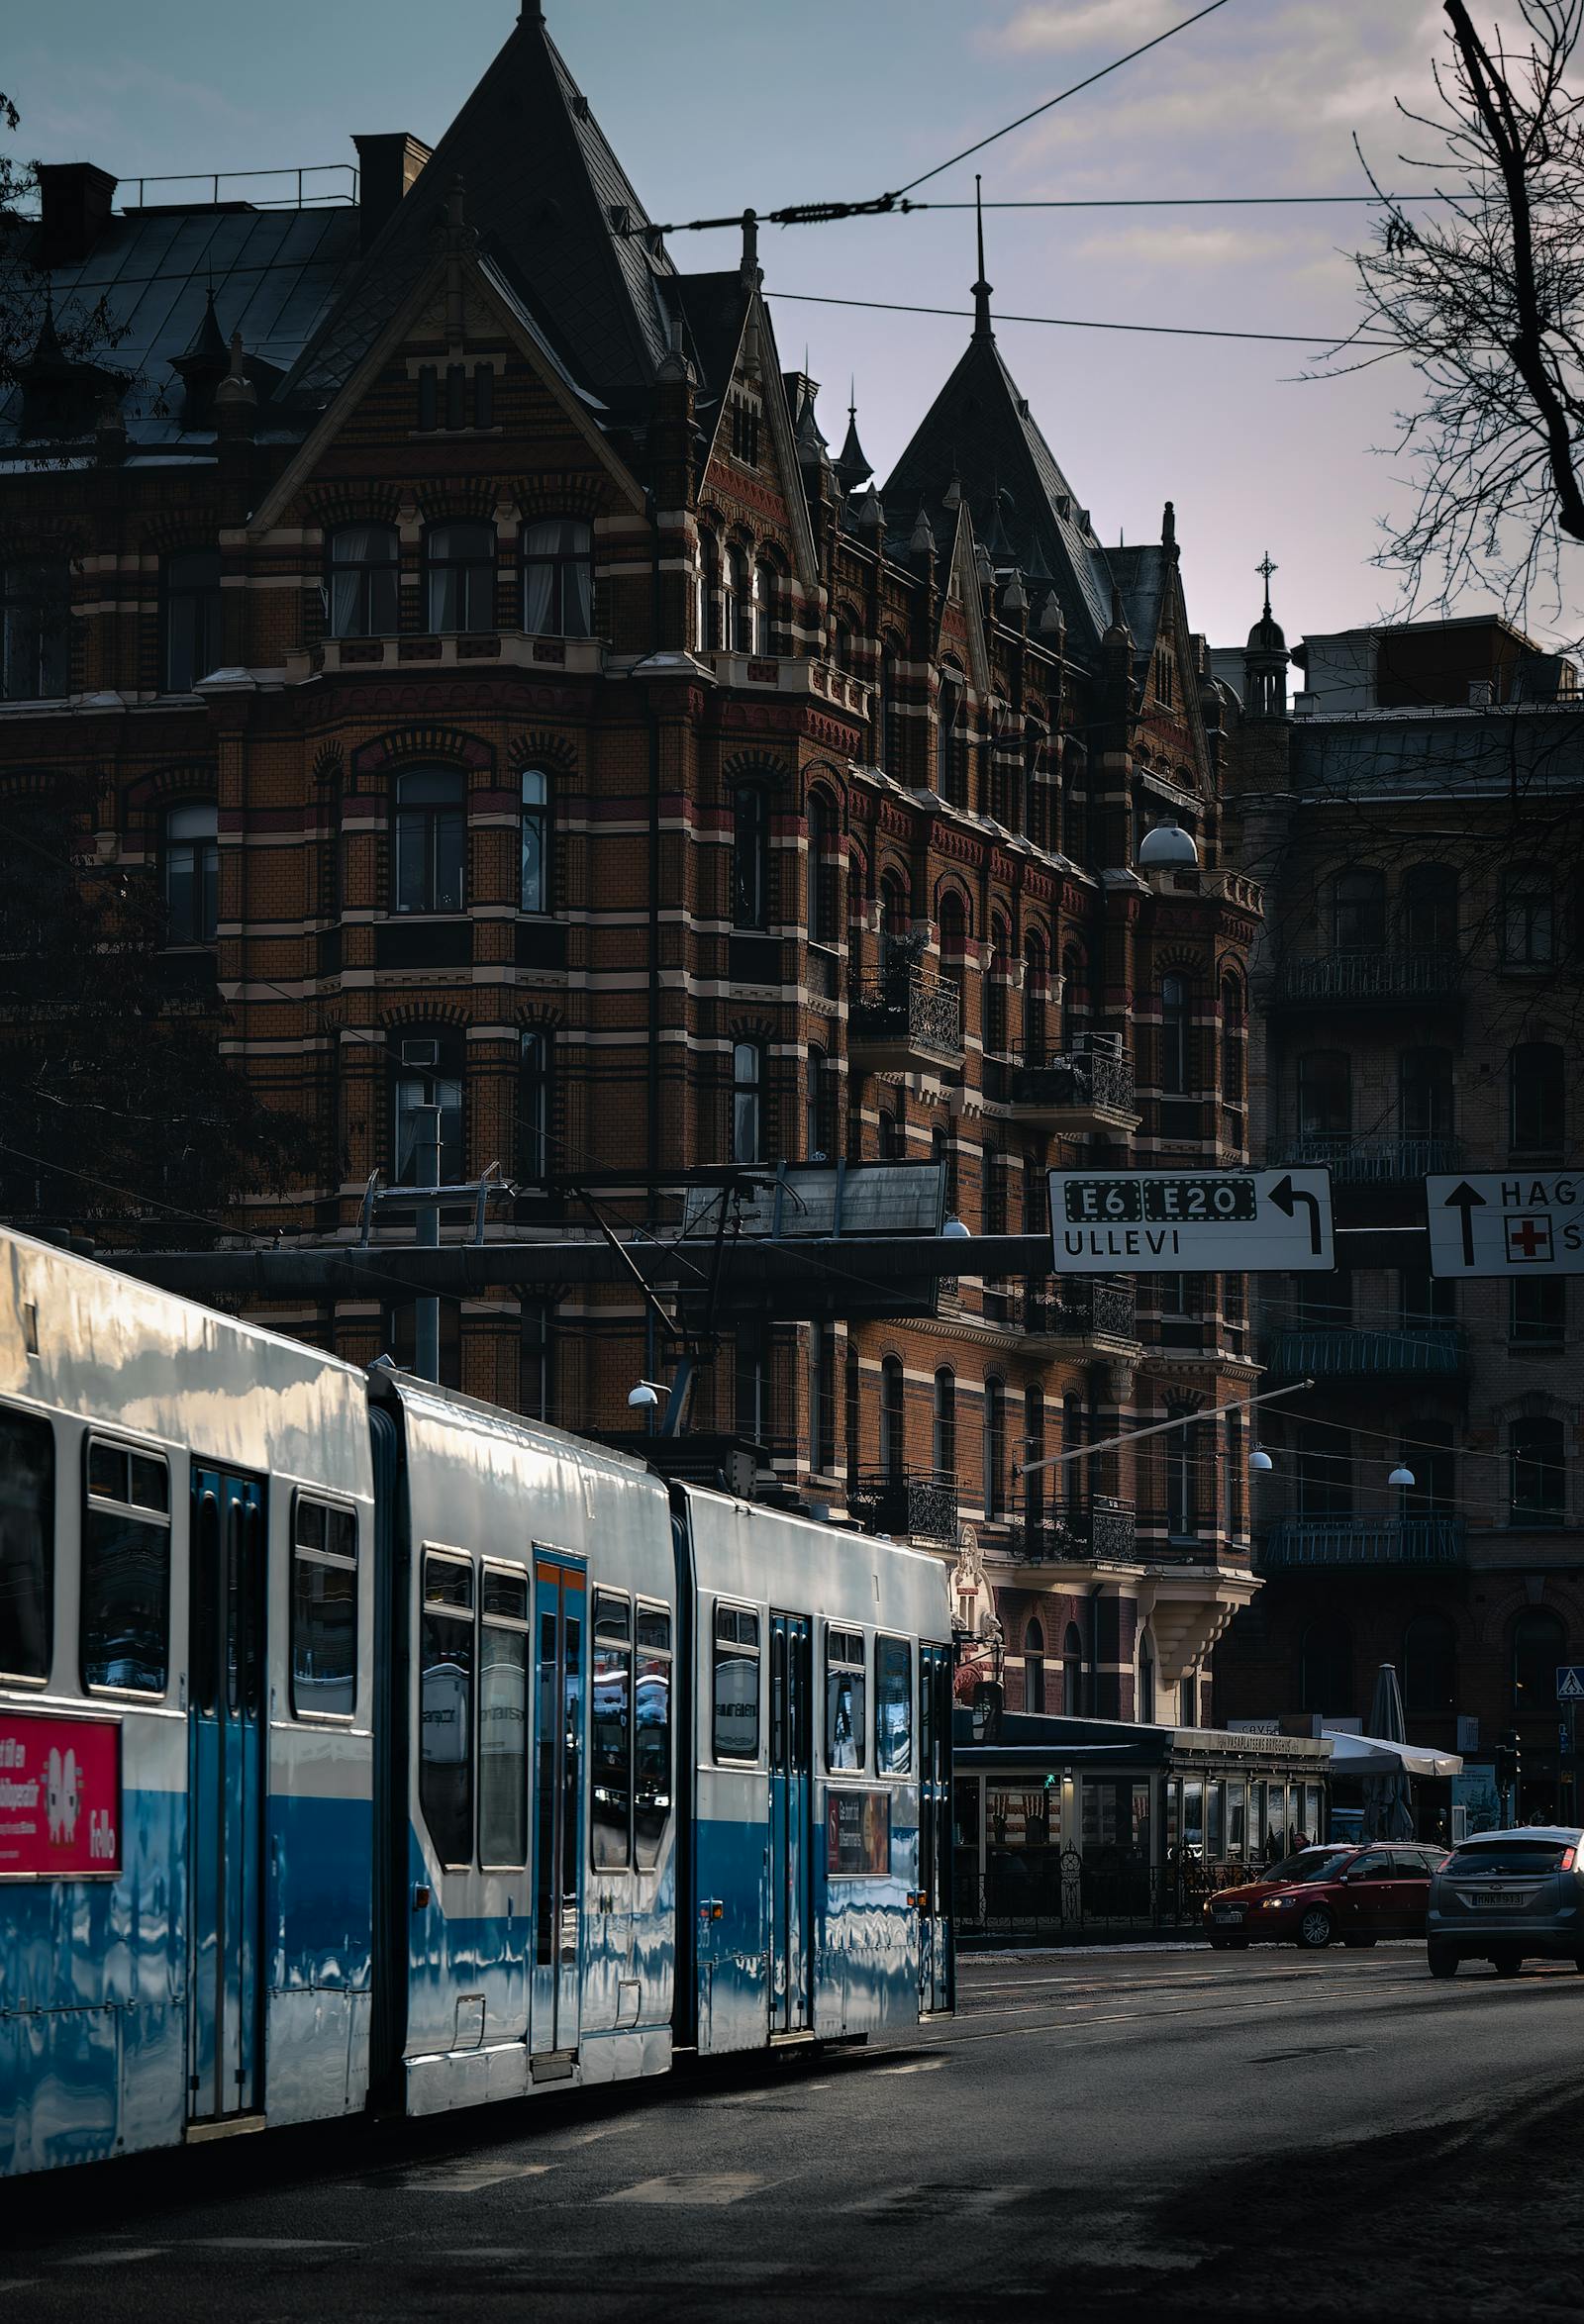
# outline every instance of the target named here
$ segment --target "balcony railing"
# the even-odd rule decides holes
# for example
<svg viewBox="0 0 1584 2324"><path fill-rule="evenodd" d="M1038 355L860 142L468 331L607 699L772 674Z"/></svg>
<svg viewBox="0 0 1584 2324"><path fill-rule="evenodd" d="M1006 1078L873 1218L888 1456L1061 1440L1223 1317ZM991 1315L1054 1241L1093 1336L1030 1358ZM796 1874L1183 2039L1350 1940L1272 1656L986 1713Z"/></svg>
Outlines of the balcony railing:
<svg viewBox="0 0 1584 2324"><path fill-rule="evenodd" d="M1284 1518L1273 1524L1256 1551L1256 1565L1267 1571L1309 1567L1340 1568L1370 1566L1446 1568L1460 1565L1464 1560L1465 1520L1458 1516L1412 1516L1400 1518Z"/></svg>
<svg viewBox="0 0 1584 2324"><path fill-rule="evenodd" d="M1341 1133L1300 1132L1281 1141L1280 1160L1286 1163L1327 1166L1338 1183L1392 1183L1459 1170L1462 1166L1462 1143L1453 1137L1381 1135L1357 1138Z"/></svg>
<svg viewBox="0 0 1584 2324"><path fill-rule="evenodd" d="M1287 959L1278 973L1278 997L1285 1002L1344 1005L1449 1000L1458 997L1462 981L1462 957L1452 950L1340 951L1312 957Z"/></svg>
<svg viewBox="0 0 1584 2324"><path fill-rule="evenodd" d="M957 1539L957 1493L954 1479L899 1478L882 1473L865 1473L847 1489L849 1512L861 1522L865 1533L954 1546Z"/></svg>
<svg viewBox="0 0 1584 2324"><path fill-rule="evenodd" d="M1009 1529L1008 1552L1015 1561L1031 1563L1059 1563L1075 1561L1133 1562L1137 1555L1137 1522L1133 1503L1097 1495L1087 1504L1034 1522L1020 1521Z"/></svg>
<svg viewBox="0 0 1584 2324"><path fill-rule="evenodd" d="M870 1051L865 1070L905 1070L916 1051L943 1061L956 1062L962 1054L959 997L955 986L944 980L930 981L912 974L904 977L887 977L852 1001L849 1013L849 1047ZM894 1057L893 1064L877 1061Z"/></svg>
<svg viewBox="0 0 1584 2324"><path fill-rule="evenodd" d="M1455 1378L1467 1371L1468 1357L1465 1335L1459 1326L1436 1324L1414 1329L1389 1330L1331 1327L1294 1328L1277 1334L1272 1354L1272 1371L1285 1378L1368 1378L1402 1376Z"/></svg>
<svg viewBox="0 0 1584 2324"><path fill-rule="evenodd" d="M1098 1109L1128 1115L1137 1113L1135 1073L1131 1059L1102 1052L1061 1054L1043 1061L1014 1066L1010 1078L1010 1101L1014 1107L1040 1110Z"/></svg>
<svg viewBox="0 0 1584 2324"><path fill-rule="evenodd" d="M1021 1320L1028 1335L1089 1342L1100 1338L1132 1344L1138 1338L1136 1289L1130 1284L1111 1283L1102 1278L1068 1278L1043 1287L1031 1287L1024 1295Z"/></svg>

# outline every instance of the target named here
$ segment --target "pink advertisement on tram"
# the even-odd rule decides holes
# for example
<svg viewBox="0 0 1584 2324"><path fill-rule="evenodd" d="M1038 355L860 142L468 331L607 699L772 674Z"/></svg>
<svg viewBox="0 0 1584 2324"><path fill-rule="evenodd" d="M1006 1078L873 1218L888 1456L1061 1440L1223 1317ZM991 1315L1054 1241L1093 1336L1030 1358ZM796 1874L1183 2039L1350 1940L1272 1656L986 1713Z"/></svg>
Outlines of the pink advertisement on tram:
<svg viewBox="0 0 1584 2324"><path fill-rule="evenodd" d="M0 1877L68 1878L118 1875L121 1869L121 1728L115 1721L33 1714L0 1708Z"/></svg>

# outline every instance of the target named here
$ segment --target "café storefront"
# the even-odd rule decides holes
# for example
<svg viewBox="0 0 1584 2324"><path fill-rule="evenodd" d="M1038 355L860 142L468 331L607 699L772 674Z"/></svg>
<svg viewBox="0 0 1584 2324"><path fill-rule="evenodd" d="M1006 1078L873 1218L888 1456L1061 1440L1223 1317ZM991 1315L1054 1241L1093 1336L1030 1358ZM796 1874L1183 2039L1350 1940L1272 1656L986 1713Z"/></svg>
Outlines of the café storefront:
<svg viewBox="0 0 1584 2324"><path fill-rule="evenodd" d="M1323 1740L1004 1713L976 1740L970 1714L959 1712L953 1777L954 1889L959 1934L1017 1931L1076 1934L1090 1929L1196 1926L1203 1896L1328 1831L1330 1743Z"/></svg>

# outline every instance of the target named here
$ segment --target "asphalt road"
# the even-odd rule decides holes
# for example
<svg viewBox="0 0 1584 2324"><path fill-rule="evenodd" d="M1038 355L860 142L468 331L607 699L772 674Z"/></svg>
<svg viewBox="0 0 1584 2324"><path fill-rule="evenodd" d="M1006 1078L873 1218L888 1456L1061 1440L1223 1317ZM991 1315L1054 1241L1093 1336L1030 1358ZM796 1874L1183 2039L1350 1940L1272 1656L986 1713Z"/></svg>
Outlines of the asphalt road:
<svg viewBox="0 0 1584 2324"><path fill-rule="evenodd" d="M962 1965L958 2015L890 2050L785 2055L635 2091L543 2099L429 2125L274 2134L45 2180L0 2183L0 2316L147 2321L213 2312L239 2324L475 2316L659 2324L673 2318L894 2315L897 2319L1209 2317L1406 2319L1577 2317L1584 2233L1584 2131L1577 2097L1584 1982L1570 1967L1499 1982L1483 1966L1433 1984L1418 1946L1385 1944L1371 1953L1171 1950L978 1958Z"/></svg>

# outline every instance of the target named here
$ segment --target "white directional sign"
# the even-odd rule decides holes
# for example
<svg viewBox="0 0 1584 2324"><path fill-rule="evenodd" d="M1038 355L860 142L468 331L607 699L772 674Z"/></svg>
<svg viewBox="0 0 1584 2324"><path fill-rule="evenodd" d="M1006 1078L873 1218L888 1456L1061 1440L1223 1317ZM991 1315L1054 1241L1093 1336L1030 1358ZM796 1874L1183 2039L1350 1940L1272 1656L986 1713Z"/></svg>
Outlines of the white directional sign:
<svg viewBox="0 0 1584 2324"><path fill-rule="evenodd" d="M1220 1173L1052 1171L1049 1178L1055 1267L1061 1273L1331 1271L1335 1265L1329 1172L1319 1167L1276 1171Z"/></svg>
<svg viewBox="0 0 1584 2324"><path fill-rule="evenodd" d="M1430 1176L1425 1181L1433 1275L1443 1278L1508 1276L1535 1279L1584 1272L1584 1171L1539 1173L1515 1167L1504 1173Z"/></svg>

